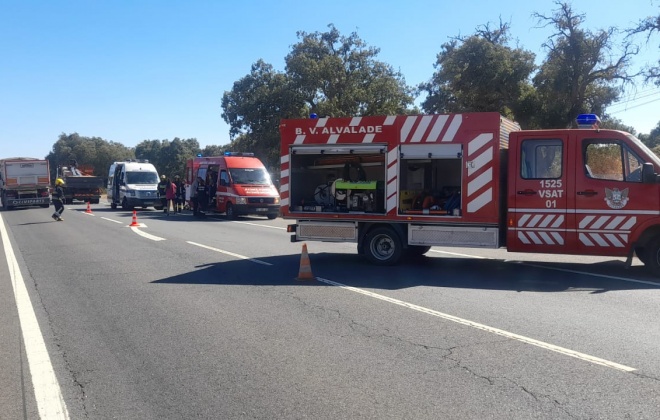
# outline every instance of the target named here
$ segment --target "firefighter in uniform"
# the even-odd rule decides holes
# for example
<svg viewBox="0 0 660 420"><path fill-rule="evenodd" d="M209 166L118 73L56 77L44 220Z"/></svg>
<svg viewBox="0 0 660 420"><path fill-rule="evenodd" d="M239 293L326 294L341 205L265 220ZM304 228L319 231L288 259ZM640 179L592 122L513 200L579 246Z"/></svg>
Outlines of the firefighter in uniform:
<svg viewBox="0 0 660 420"><path fill-rule="evenodd" d="M196 216L203 215L202 211L206 209L206 205L207 195L206 186L203 179L199 176L193 183L192 190L193 195L194 193L193 206L193 214Z"/></svg>
<svg viewBox="0 0 660 420"><path fill-rule="evenodd" d="M161 203L163 207L163 212L167 212L167 205L166 192L168 184L166 175L161 175L161 181L159 182L157 187L158 195L161 201Z"/></svg>
<svg viewBox="0 0 660 420"><path fill-rule="evenodd" d="M64 185L64 181L60 178L57 178L55 182L55 188L52 194L52 201L55 207L55 212L53 213L52 218L57 221L63 221L61 216L64 210L64 203L63 205L64 198L64 194L62 186Z"/></svg>

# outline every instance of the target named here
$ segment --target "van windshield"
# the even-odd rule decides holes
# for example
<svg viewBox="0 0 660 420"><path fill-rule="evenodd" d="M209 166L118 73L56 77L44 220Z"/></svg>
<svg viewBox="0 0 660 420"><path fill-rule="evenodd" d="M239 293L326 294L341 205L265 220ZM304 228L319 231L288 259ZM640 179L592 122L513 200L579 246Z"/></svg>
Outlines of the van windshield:
<svg viewBox="0 0 660 420"><path fill-rule="evenodd" d="M229 170L231 177L232 181L236 184L247 184L270 185L272 184L271 179L268 173L265 169L261 168L233 168Z"/></svg>
<svg viewBox="0 0 660 420"><path fill-rule="evenodd" d="M157 173L153 172L132 172L130 171L126 173L126 184L156 184L159 182Z"/></svg>

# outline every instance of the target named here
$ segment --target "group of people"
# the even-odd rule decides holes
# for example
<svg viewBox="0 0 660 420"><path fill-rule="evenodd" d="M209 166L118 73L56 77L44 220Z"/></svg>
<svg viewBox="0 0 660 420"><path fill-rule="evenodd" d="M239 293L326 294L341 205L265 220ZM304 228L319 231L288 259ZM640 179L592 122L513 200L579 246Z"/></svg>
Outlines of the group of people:
<svg viewBox="0 0 660 420"><path fill-rule="evenodd" d="M161 180L158 185L158 191L159 197L163 206L163 212L170 216L170 210L175 214L180 213L184 210L186 201L186 190L185 185L177 174L173 180L164 175L161 175Z"/></svg>

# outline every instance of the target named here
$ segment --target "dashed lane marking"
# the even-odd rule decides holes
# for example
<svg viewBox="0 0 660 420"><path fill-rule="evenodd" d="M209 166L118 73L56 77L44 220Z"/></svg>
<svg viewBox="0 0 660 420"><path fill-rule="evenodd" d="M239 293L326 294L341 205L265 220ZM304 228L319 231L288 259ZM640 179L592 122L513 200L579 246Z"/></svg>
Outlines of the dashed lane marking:
<svg viewBox="0 0 660 420"><path fill-rule="evenodd" d="M270 266L274 265L273 264L263 261L238 254L205 245L197 243L190 241L186 241L187 243L203 248L234 257L241 259L248 260L255 263Z"/></svg>

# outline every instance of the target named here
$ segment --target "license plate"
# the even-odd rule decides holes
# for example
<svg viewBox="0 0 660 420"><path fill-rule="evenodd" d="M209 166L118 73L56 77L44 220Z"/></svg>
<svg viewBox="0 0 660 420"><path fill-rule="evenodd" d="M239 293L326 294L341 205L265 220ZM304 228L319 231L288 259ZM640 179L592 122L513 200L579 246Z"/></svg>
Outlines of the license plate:
<svg viewBox="0 0 660 420"><path fill-rule="evenodd" d="M256 211L259 212L266 212L269 210L266 208L257 208Z"/></svg>

